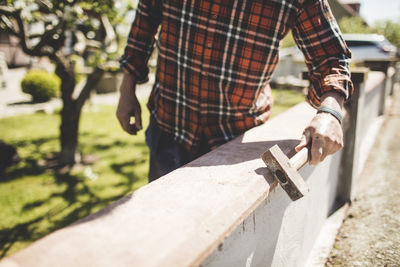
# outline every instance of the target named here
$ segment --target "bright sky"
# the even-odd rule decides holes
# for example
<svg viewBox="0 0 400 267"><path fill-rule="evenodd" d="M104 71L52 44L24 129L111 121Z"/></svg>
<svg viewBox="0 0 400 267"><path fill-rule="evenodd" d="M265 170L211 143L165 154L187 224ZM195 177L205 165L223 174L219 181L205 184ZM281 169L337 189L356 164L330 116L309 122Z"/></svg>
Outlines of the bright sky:
<svg viewBox="0 0 400 267"><path fill-rule="evenodd" d="M400 0L360 0L361 4L361 8L360 12L362 17L369 23L367 24L373 25L377 21L386 20L390 19L400 23Z"/></svg>

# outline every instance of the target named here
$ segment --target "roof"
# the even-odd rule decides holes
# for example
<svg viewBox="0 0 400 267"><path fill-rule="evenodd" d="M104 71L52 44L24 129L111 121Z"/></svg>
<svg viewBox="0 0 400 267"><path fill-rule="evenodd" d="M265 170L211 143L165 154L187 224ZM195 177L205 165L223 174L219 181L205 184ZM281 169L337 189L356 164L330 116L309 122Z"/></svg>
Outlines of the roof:
<svg viewBox="0 0 400 267"><path fill-rule="evenodd" d="M358 0L340 0L338 1L342 4L360 4L362 3Z"/></svg>
<svg viewBox="0 0 400 267"><path fill-rule="evenodd" d="M386 38L382 35L376 34L343 34L343 36L345 40L349 40L372 41L384 41L385 39Z"/></svg>

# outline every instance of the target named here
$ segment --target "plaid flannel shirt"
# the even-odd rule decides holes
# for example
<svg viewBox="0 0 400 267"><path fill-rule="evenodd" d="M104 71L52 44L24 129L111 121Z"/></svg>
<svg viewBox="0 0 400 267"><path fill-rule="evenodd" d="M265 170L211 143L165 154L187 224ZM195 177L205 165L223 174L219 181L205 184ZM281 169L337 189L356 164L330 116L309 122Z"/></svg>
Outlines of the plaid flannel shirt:
<svg viewBox="0 0 400 267"><path fill-rule="evenodd" d="M303 52L313 86L309 91L307 99L314 106L319 106L321 97L325 92L332 91L340 92L347 100L353 91L348 65L351 54L344 41L326 0L140 0L135 19L132 25L124 55L121 60L121 66L124 71L136 76L138 82L147 81L148 71L147 62L152 52L156 35L159 29L157 44L159 50L155 84L152 91L148 105L162 130L173 135L176 140L195 152L198 148L201 138L205 138L211 148L227 142L250 128L266 121L269 117L272 101L269 83L272 74L278 62L280 42L290 30L299 48Z"/></svg>

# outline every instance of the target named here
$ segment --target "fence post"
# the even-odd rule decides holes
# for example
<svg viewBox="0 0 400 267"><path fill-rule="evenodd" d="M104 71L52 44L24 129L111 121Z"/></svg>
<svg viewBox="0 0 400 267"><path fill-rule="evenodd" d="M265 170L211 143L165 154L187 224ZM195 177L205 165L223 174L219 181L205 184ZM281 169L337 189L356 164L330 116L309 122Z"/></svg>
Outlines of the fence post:
<svg viewBox="0 0 400 267"><path fill-rule="evenodd" d="M336 201L338 205L341 205L352 200L353 200L355 190L354 186L357 175L358 169L359 145L360 147L361 114L364 103L365 95L365 82L367 78L368 68L361 68L352 71L352 80L354 87L354 92L352 96L345 106L346 112L343 124L344 137L344 146L342 151L341 166L337 191Z"/></svg>
<svg viewBox="0 0 400 267"><path fill-rule="evenodd" d="M393 67L394 67L393 84L390 92L390 96L392 96L394 91L394 86L395 84L400 82L400 60L396 62L395 62Z"/></svg>
<svg viewBox="0 0 400 267"><path fill-rule="evenodd" d="M385 113L387 96L392 95L393 88L393 82L394 71L393 67L396 62L392 60L368 60L364 62L365 67L369 68L372 71L379 71L384 73L385 75L385 82L384 87L381 93L379 115L383 115Z"/></svg>

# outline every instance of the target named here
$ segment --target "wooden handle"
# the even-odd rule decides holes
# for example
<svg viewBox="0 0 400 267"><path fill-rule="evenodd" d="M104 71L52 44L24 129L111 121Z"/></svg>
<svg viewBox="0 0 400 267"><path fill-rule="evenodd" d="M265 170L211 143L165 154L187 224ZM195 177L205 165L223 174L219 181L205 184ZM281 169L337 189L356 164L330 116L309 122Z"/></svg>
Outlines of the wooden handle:
<svg viewBox="0 0 400 267"><path fill-rule="evenodd" d="M289 160L289 164L294 168L297 170L298 170L306 164L310 159L310 151L309 147L305 147L298 152Z"/></svg>

